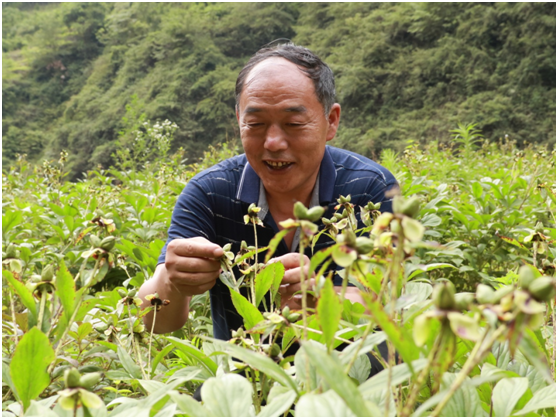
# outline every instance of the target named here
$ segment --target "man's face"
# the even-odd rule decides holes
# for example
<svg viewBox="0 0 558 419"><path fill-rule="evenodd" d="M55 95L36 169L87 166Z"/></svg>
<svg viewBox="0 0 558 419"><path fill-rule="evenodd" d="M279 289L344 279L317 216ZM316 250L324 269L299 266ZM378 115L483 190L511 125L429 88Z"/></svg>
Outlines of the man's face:
<svg viewBox="0 0 558 419"><path fill-rule="evenodd" d="M313 83L296 65L282 58L273 57L263 61L253 68L246 79L240 98L237 113L243 147L249 162L260 178L268 194L274 195L281 194L286 198L306 201L312 191L325 149L326 142L334 138L339 122L340 106L336 103L326 118L322 104L318 101Z"/></svg>

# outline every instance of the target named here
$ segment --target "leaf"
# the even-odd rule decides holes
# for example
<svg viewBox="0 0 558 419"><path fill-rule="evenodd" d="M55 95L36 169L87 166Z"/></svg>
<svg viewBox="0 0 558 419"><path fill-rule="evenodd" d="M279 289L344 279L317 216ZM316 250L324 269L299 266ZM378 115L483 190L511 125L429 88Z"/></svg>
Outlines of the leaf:
<svg viewBox="0 0 558 419"><path fill-rule="evenodd" d="M518 377L516 378L505 378L499 381L495 386L493 390L492 397L493 412L496 417L509 417L517 403L529 387L529 379L522 377Z"/></svg>
<svg viewBox="0 0 558 419"><path fill-rule="evenodd" d="M164 348L160 351L158 351L156 355L153 359L151 368L153 372L153 374L155 374L156 368L157 366L166 355L173 349L174 345L170 344Z"/></svg>
<svg viewBox="0 0 558 419"><path fill-rule="evenodd" d="M84 389L79 389L81 400L84 406L85 406L90 409L96 409L100 408L103 404L102 400L95 394Z"/></svg>
<svg viewBox="0 0 558 419"><path fill-rule="evenodd" d="M178 406L183 413L191 417L212 417L210 411L192 397L184 394L180 394L175 391L169 393L171 398Z"/></svg>
<svg viewBox="0 0 558 419"><path fill-rule="evenodd" d="M54 352L46 335L34 326L29 332L25 334L16 347L10 366L10 374L18 395L23 405L25 411L29 406L31 400L39 396L42 392L50 383L50 377L46 370L49 365L54 359Z"/></svg>
<svg viewBox="0 0 558 419"><path fill-rule="evenodd" d="M448 268L457 269L454 265L447 263L432 263L434 264L423 265L419 265L408 275L407 280L409 281L421 273L428 272L435 269Z"/></svg>
<svg viewBox="0 0 558 419"><path fill-rule="evenodd" d="M317 306L317 314L318 322L323 333L324 340L329 350L332 350L335 333L337 332L339 323L343 312L343 307L335 290L332 281L326 280L324 285L321 291Z"/></svg>
<svg viewBox="0 0 558 419"><path fill-rule="evenodd" d="M420 242L424 234L425 228L420 222L409 217L404 217L401 223L403 230L405 238L414 243L416 242Z"/></svg>
<svg viewBox="0 0 558 419"><path fill-rule="evenodd" d="M419 348L415 345L413 338L406 330L401 328L391 320L379 302L371 299L367 294L363 294L364 298L367 303L367 307L370 311L374 319L388 337L395 347L405 362L408 364L419 357L420 352Z"/></svg>
<svg viewBox="0 0 558 419"><path fill-rule="evenodd" d="M538 371L544 378L547 383L551 384L554 382L549 370L544 353L539 349L536 343L536 337L532 337L535 335L529 329L525 329L525 334L523 338L519 344L519 349L521 352L527 359Z"/></svg>
<svg viewBox="0 0 558 419"><path fill-rule="evenodd" d="M287 411L288 411L296 399L298 394L295 391L286 389L285 387L275 386L271 390L270 394L268 398L266 406L265 405L257 416L258 417L278 417L282 415ZM273 395L275 389L281 389L285 391L278 395Z"/></svg>
<svg viewBox="0 0 558 419"><path fill-rule="evenodd" d="M321 394L306 394L302 396L296 405L295 410L295 417L354 417L356 416L348 407L342 398L332 390L329 390Z"/></svg>
<svg viewBox="0 0 558 419"><path fill-rule="evenodd" d="M463 314L455 312L448 313L448 317L452 331L458 336L464 339L476 342L481 336L478 323L475 319Z"/></svg>
<svg viewBox="0 0 558 419"><path fill-rule="evenodd" d="M262 313L253 305L242 295L234 290L230 290L233 304L240 315L243 317L246 330L249 330L259 323L259 322L264 320Z"/></svg>
<svg viewBox="0 0 558 419"><path fill-rule="evenodd" d="M224 374L219 377L215 377L207 379L201 389L201 397L205 406L214 417L254 417L254 409L252 401L253 388L249 381L244 377L237 374Z"/></svg>
<svg viewBox="0 0 558 419"><path fill-rule="evenodd" d="M267 266L263 269L256 275L255 283L256 305L258 307L260 303L265 294L277 283L277 289L275 289L275 293L276 293L285 271L284 265L280 262L276 262Z"/></svg>
<svg viewBox="0 0 558 419"><path fill-rule="evenodd" d="M75 299L75 285L74 280L62 260L61 262L55 281L56 287L56 293L64 310L64 315L68 324L69 324L74 309Z"/></svg>
<svg viewBox="0 0 558 419"><path fill-rule="evenodd" d="M310 267L309 265L308 275L312 275L314 273L318 266L322 264L330 255L334 248L330 246L315 253L312 257L310 261Z"/></svg>
<svg viewBox="0 0 558 419"><path fill-rule="evenodd" d="M371 365L369 357L365 354L361 354L361 355L357 357L349 372L349 376L357 380L361 384L366 381L369 377L371 369Z"/></svg>
<svg viewBox="0 0 558 419"><path fill-rule="evenodd" d="M50 409L42 403L40 403L44 400L38 401L32 400L29 407L25 413L24 417L60 417L54 411ZM54 399L58 398L58 396L54 396L49 399ZM51 400L50 403L54 403L54 400Z"/></svg>
<svg viewBox="0 0 558 419"><path fill-rule="evenodd" d="M142 378L141 369L134 361L130 356L127 351L120 346L117 346L117 353L122 365L128 374L133 378L140 379Z"/></svg>
<svg viewBox="0 0 558 419"><path fill-rule="evenodd" d="M340 360L346 365L350 360L354 356L356 351L358 351L358 356L370 352L376 346L386 340L386 336L385 333L380 331L368 335L363 344L361 339L357 340L345 347L339 355Z"/></svg>
<svg viewBox="0 0 558 419"><path fill-rule="evenodd" d="M268 250L268 251L265 257L265 263L267 263L271 258L275 252L276 249L279 244L284 237L290 232L291 232L291 229L283 229L278 233L269 241Z"/></svg>
<svg viewBox="0 0 558 419"><path fill-rule="evenodd" d="M302 343L302 348L308 355L310 362L321 376L328 384L345 402L350 409L358 416L369 417L371 413L365 404L361 394L354 383L345 372L340 362L331 355L328 355L317 343L310 341Z"/></svg>
<svg viewBox="0 0 558 419"><path fill-rule="evenodd" d="M333 247L332 253L332 257L334 261L338 266L346 268L348 267L357 259L358 255L356 251L344 245L337 244L331 247Z"/></svg>
<svg viewBox="0 0 558 419"><path fill-rule="evenodd" d="M290 388L298 393L298 387L291 377L278 365L271 359L266 356L227 342L209 339L215 344L221 347L223 351L235 357L240 359L248 364L253 368L260 371L286 387Z"/></svg>
<svg viewBox="0 0 558 419"><path fill-rule="evenodd" d="M359 390L363 395L364 397L368 398L368 396L385 390L388 382L389 371L385 369L373 376L359 386ZM392 370L391 385L396 386L403 383L412 377L413 373L407 364L403 363L393 367ZM420 359L413 362L412 368L415 373L419 372L427 365L428 361L425 359Z"/></svg>
<svg viewBox="0 0 558 419"><path fill-rule="evenodd" d="M539 390L533 394L533 398L526 404L524 408L514 414L513 416L523 416L528 413L541 409L551 408L556 407L556 383L552 383L552 384Z"/></svg>
<svg viewBox="0 0 558 419"><path fill-rule="evenodd" d="M93 328L93 326L88 322L84 322L78 327L77 334L77 338L79 341L83 340L86 336L92 332Z"/></svg>
<svg viewBox="0 0 558 419"><path fill-rule="evenodd" d="M10 283L21 300L22 304L31 312L32 316L36 324L37 314L37 306L31 291L28 290L23 283L18 280L14 278L12 273L4 269L2 272L3 277Z"/></svg>
<svg viewBox="0 0 558 419"><path fill-rule="evenodd" d="M435 319L427 314L421 314L415 318L413 326L413 338L417 346L421 347L429 340L432 330L431 324Z"/></svg>
<svg viewBox="0 0 558 419"><path fill-rule="evenodd" d="M22 223L23 217L21 210L15 211L8 211L2 216L2 233L5 238L6 233L10 231L13 228L18 225Z"/></svg>
<svg viewBox="0 0 558 419"><path fill-rule="evenodd" d="M441 416L448 417L484 417L489 415L482 409L479 395L475 387L471 385L465 384L459 387L442 410L441 412ZM446 372L443 377L442 388L444 390L448 389L453 383L457 375L456 373L448 373ZM471 380L468 376L465 380L467 382Z"/></svg>
<svg viewBox="0 0 558 419"><path fill-rule="evenodd" d="M473 182L472 184L472 188L473 196L477 199L478 199L482 196L483 190L483 189L479 182Z"/></svg>
<svg viewBox="0 0 558 419"><path fill-rule="evenodd" d="M187 341L181 340L175 337L169 336L165 336L164 338L175 346L179 350L187 355L192 357L199 361L204 368L213 376L215 376L218 367L216 363L209 357L197 348Z"/></svg>

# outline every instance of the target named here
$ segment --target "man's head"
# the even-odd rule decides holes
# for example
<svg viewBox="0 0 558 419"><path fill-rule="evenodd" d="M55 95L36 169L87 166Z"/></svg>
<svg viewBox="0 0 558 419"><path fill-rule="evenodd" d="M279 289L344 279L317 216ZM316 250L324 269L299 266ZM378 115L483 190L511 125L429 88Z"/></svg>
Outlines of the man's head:
<svg viewBox="0 0 558 419"><path fill-rule="evenodd" d="M317 56L312 52L306 48L289 43L260 49L256 54L252 56L248 62L240 72L236 82L235 94L237 107L248 75L253 68L264 60L275 57L283 58L295 64L306 76L312 80L318 100L323 106L325 115L328 115L331 108L335 101L335 89L334 76L332 70Z"/></svg>
<svg viewBox="0 0 558 419"><path fill-rule="evenodd" d="M340 105L333 102L333 77L330 69L305 48L290 46L279 46L272 50L295 49L300 56L304 56L304 60L322 64L306 68L280 55L266 55L265 59L258 59L259 52L242 71L237 82L237 104L236 111L242 142L248 161L261 179L269 197L301 201L307 204L316 179L325 150L326 142L334 137L338 128L340 113ZM328 73L329 83L310 76L308 71L313 74ZM330 84L329 93L317 93L317 86L322 86ZM316 66L321 66L322 70L318 71ZM304 55L299 51L306 51Z"/></svg>

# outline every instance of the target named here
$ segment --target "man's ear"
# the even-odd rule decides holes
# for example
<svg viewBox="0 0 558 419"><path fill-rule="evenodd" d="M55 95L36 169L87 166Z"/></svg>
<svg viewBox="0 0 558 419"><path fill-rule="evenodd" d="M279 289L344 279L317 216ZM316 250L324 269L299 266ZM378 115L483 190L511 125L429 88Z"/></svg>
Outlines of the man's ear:
<svg viewBox="0 0 558 419"><path fill-rule="evenodd" d="M336 134L339 124L340 120L341 108L340 104L336 103L332 105L332 107L328 116L328 131L326 141L332 140Z"/></svg>

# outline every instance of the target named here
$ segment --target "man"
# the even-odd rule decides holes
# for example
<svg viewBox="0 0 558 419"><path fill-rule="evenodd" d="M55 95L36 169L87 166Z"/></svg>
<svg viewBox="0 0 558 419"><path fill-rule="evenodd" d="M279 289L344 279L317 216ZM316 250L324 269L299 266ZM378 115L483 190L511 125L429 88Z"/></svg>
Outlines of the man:
<svg viewBox="0 0 558 419"><path fill-rule="evenodd" d="M254 203L263 209L258 213L265 226L257 226L258 244L264 247L280 229L279 222L293 217L293 205L298 200L308 208L316 205L327 206L325 217L331 218L339 195L351 195L356 210L370 201L382 203L381 211L391 211L391 200L386 198L386 192L397 184L392 174L381 166L357 154L327 146L327 142L333 139L339 126L341 107L336 103L333 74L327 65L306 48L288 44L259 50L239 73L236 86L236 113L245 154L227 160L195 176L184 189L174 209L167 243L163 249L155 275L140 288L140 297L157 292L161 298L170 300L170 304L158 313L154 330L160 334L180 329L188 319L189 302L192 296L209 290L215 338L229 340L232 332L244 324L232 304L229 290L218 278L220 271L219 259L223 254L222 246L232 242L232 252L238 252L242 240L254 245L253 227L242 222L250 203ZM281 289L282 304L295 308L299 307L300 273L297 232L290 232L278 246L275 256L286 267ZM355 288L349 288L345 296L354 301L363 301ZM330 246L334 243L322 235L314 251ZM151 328L152 317L151 313L144 319ZM337 278L333 284L339 288L341 284Z"/></svg>

